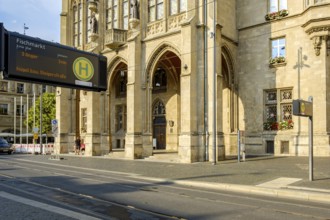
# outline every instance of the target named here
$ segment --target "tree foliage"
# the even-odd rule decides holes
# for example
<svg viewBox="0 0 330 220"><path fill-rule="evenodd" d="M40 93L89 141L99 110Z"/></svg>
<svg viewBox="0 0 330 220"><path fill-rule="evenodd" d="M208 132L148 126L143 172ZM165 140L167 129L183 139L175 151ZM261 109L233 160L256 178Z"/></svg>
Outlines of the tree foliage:
<svg viewBox="0 0 330 220"><path fill-rule="evenodd" d="M52 128L51 125L51 119L55 119L56 109L56 105L55 94L51 93L43 93L42 98L42 133L46 133L50 132ZM39 132L40 130L40 96L35 102L35 127L39 128ZM34 106L32 106L29 110L29 116L27 120L28 122L28 126L31 130L33 128L34 114ZM26 126L26 122L25 120L25 124Z"/></svg>

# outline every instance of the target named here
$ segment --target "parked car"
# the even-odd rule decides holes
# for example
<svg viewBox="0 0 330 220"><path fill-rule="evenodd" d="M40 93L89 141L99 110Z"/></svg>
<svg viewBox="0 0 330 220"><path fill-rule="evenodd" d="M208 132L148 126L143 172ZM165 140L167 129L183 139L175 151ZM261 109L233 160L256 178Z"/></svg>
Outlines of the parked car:
<svg viewBox="0 0 330 220"><path fill-rule="evenodd" d="M5 138L0 137L0 152L6 153L7 152L8 154L12 154L12 152L14 151L14 147L13 149L12 144L8 143L7 140L3 139Z"/></svg>

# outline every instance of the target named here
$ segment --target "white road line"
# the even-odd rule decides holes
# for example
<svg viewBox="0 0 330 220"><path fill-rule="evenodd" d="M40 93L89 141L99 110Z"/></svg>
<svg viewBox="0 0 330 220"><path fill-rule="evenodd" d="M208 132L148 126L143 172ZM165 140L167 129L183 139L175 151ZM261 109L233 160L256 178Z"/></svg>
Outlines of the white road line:
<svg viewBox="0 0 330 220"><path fill-rule="evenodd" d="M43 203L38 202L33 200L28 199L18 196L1 191L0 192L0 197L4 198L17 202L22 203L26 205L38 208L51 212L66 216L72 218L82 220L99 220L99 218L97 218L83 214L79 213L69 210L50 205Z"/></svg>

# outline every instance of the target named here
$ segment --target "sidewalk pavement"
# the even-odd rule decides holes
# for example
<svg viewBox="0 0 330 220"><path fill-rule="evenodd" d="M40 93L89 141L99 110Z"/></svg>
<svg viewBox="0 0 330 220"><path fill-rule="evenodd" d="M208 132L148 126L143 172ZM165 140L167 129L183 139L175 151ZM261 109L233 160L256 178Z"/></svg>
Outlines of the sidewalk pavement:
<svg viewBox="0 0 330 220"><path fill-rule="evenodd" d="M46 155L19 155L20 158L33 161L74 166L92 169L129 173L134 173L135 178L147 179L154 181L174 183L183 185L201 187L230 191L286 198L290 198L317 202L330 203L330 157L314 157L314 181L309 181L309 162L308 157L271 157L273 156L248 158L245 162L238 163L235 159L231 160L221 161L214 165L208 162L202 162L190 164L186 164L140 160L111 159L107 157L92 157L73 155L59 155L63 160L48 160L54 156Z"/></svg>

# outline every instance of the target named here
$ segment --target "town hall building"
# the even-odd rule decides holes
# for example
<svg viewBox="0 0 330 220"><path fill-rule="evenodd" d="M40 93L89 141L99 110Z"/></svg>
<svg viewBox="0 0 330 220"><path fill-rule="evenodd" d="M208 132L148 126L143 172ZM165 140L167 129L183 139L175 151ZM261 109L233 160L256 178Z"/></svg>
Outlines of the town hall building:
<svg viewBox="0 0 330 220"><path fill-rule="evenodd" d="M88 0L62 0L61 27L61 43L107 57L107 79L107 90L103 92L56 88L56 117L59 121L59 135L55 142L57 152L68 153L74 149L74 140L79 136L85 146L85 156L111 155L128 159L146 158L161 152L175 154L180 162L217 161L232 155L237 155L237 135L239 130L247 155L261 155L268 154L292 156L308 156L308 118L293 116L293 100L313 98L314 142L314 155L319 156L330 156L330 0L248 0Z"/></svg>

